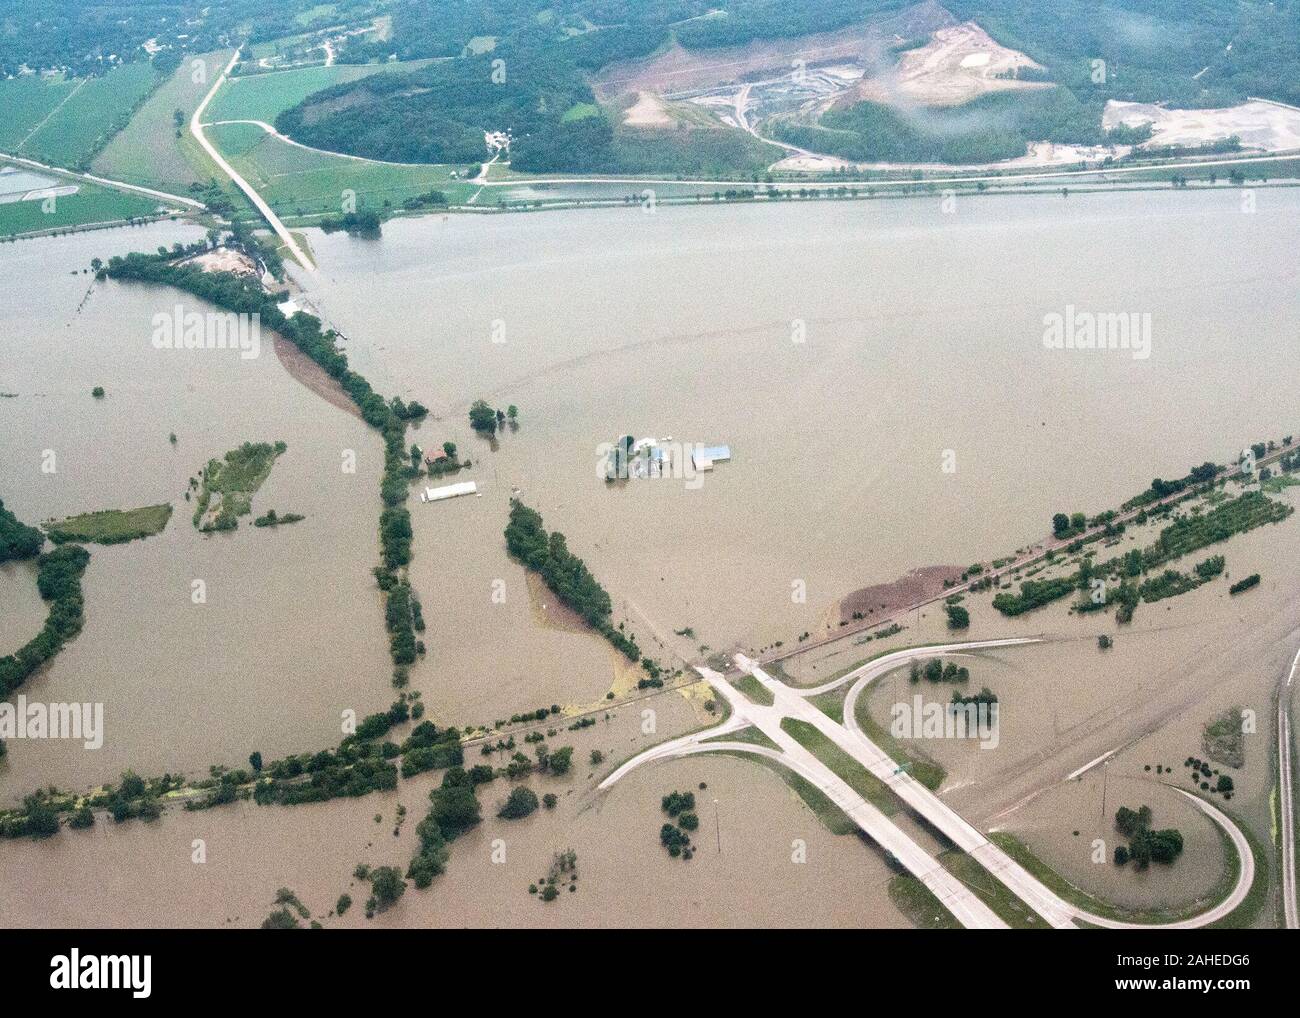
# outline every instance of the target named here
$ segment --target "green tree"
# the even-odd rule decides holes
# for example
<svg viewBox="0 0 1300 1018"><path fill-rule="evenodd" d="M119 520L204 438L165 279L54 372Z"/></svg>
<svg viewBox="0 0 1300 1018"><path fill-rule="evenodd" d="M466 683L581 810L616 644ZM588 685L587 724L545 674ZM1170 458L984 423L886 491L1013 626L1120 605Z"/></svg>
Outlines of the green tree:
<svg viewBox="0 0 1300 1018"><path fill-rule="evenodd" d="M469 410L469 421L474 430L489 436L495 434L497 423L497 415L485 401L480 399L474 401Z"/></svg>
<svg viewBox="0 0 1300 1018"><path fill-rule="evenodd" d="M536 794L529 788L521 785L512 789L508 797L499 810L497 814L499 818L508 819L521 819L535 812L539 805L539 800Z"/></svg>
<svg viewBox="0 0 1300 1018"><path fill-rule="evenodd" d="M549 754L549 767L552 774L559 776L566 774L570 771L573 751L573 746L567 746L556 749Z"/></svg>
<svg viewBox="0 0 1300 1018"><path fill-rule="evenodd" d="M374 869L370 874L372 890L379 911L386 909L396 902L402 895L406 888L406 884L399 870L392 866L382 866Z"/></svg>

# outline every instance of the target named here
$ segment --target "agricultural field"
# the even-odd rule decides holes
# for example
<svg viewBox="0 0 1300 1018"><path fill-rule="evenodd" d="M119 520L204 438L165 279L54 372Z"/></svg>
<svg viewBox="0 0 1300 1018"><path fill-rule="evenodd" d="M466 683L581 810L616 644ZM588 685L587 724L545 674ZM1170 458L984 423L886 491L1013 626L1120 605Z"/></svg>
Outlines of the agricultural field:
<svg viewBox="0 0 1300 1018"><path fill-rule="evenodd" d="M292 144L251 124L226 124L207 128L208 136L232 164L282 216L291 218L339 212L344 190L355 191L361 207L381 208L386 202L395 207L407 199L432 190L444 191L452 204L467 198L473 186L456 182L450 175L455 168L446 166L409 166L380 163L310 150Z"/></svg>
<svg viewBox="0 0 1300 1018"><path fill-rule="evenodd" d="M0 204L0 239L17 235L120 222L153 215L159 206L158 199L81 182L77 193L56 198L53 211L46 212L42 201L28 201Z"/></svg>
<svg viewBox="0 0 1300 1018"><path fill-rule="evenodd" d="M158 76L150 63L134 63L116 67L103 76L77 80L53 106L45 117L14 146L13 152L56 166L80 169L88 165L97 152L119 131L126 126L137 106L145 99L158 83ZM8 108L0 115L0 124L8 119ZM0 137L10 132L0 127ZM67 83L60 83L56 88L61 90Z"/></svg>
<svg viewBox="0 0 1300 1018"><path fill-rule="evenodd" d="M217 51L199 56L187 57L168 80L154 92L122 131L116 135L92 163L92 172L112 179L182 193L193 183L201 183L219 175L187 131L189 117L230 59L231 51ZM178 138L175 117L177 109L184 115ZM202 61L203 74L195 81L195 60Z"/></svg>
<svg viewBox="0 0 1300 1018"><path fill-rule="evenodd" d="M60 77L48 78L33 75L0 80L0 151L14 153L27 137L77 86L78 82Z"/></svg>
<svg viewBox="0 0 1300 1018"><path fill-rule="evenodd" d="M315 92L339 84L353 81L378 73L411 71L426 65L428 60L384 64L315 66L232 77L223 86L205 113L205 122L241 119L261 120L273 124L277 115L284 110L296 105Z"/></svg>

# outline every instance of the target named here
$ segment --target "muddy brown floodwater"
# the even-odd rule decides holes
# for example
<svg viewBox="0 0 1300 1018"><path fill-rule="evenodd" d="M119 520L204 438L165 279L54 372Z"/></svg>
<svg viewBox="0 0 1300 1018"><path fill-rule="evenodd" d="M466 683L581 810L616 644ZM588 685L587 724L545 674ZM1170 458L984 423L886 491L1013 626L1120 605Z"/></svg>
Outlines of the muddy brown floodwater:
<svg viewBox="0 0 1300 1018"><path fill-rule="evenodd" d="M893 584L916 568L984 561L1044 538L1054 511L1100 511L1207 458L1223 462L1245 443L1296 431L1292 339L1300 325L1294 230L1300 191L1259 189L1252 215L1228 192L962 198L948 215L939 200L598 211L392 221L379 242L312 233L321 270L303 294L344 335L351 364L381 392L424 402L433 412L409 437L427 449L455 441L481 496L410 506L416 531L411 579L423 603L429 656L412 670L412 685L440 723L479 724L542 705L591 706L631 681L610 648L566 619L506 554L502 534L512 493L538 509L611 591L616 610L657 658L679 664L728 648L790 643L844 609L851 592ZM269 348L249 362L224 352L158 352L149 343L152 315L195 301L176 292L71 275L92 258L199 236L191 227L165 225L6 245L0 307L0 414L0 498L25 521L169 500L178 508L163 536L91 552L84 632L22 690L31 698L105 702L109 737L94 754L62 743L14 744L0 771L0 801L11 802L40 784L88 788L131 766L151 775L333 745L342 709L372 712L393 698L374 565L383 443L363 423L296 380ZM1007 829L1093 892L1147 906L1202 894L1220 866L1218 838L1142 769L1199 753L1199 725L1226 706L1244 703L1269 719L1269 694L1294 650L1300 524L1293 519L1228 543L1229 572L1266 576L1249 597L1229 600L1222 580L1186 596L1144 607L1104 656L1095 641L1114 621L1052 609L1007 621L972 595L970 638L1045 632L1052 643L977 657L971 679L1006 698L1006 730L999 750L934 746L949 775L942 794L979 825ZM586 769L565 788L561 808L513 827L493 820L455 846L449 874L375 923L899 924L881 858L854 838L827 835L773 773L738 759L657 765L596 801ZM13 924L156 921L250 924L265 915L276 886L291 885L317 914L327 910L358 861L407 861L429 782L417 778L394 794L291 810L241 807L0 846L0 870L39 874L6 909ZM293 527L203 537L190 526L185 484L204 462L247 440L288 443L253 508L305 513ZM1183 861L1133 880L1082 860L1080 846L1107 835L1095 785L1131 800L1141 795L1189 837ZM732 448L698 486L679 478L604 483L597 450L625 434ZM696 777L709 783L724 841L722 857L671 864L657 844L659 794ZM1070 309L1151 314L1151 354L1045 349L1044 316ZM889 641L836 643L787 664L794 677L815 682L886 648L949 638L934 605ZM29 639L42 614L29 566L0 569L3 650ZM1267 719L1252 744L1231 809L1268 838ZM552 852L571 845L580 853L580 891L549 912L525 892ZM520 426L488 442L469 431L465 410L478 397L520 408ZM653 696L663 739L702 723L698 697ZM486 849L497 834L521 850L519 871L495 869ZM220 847L204 869L188 862L195 836ZM138 887L133 866L164 874L168 894ZM1068 773L1116 748L1107 765L1064 787ZM412 811L398 839L390 831L397 800ZM810 863L790 863L793 838L808 839ZM571 735L582 759L599 728ZM868 703L887 712L893 678Z"/></svg>

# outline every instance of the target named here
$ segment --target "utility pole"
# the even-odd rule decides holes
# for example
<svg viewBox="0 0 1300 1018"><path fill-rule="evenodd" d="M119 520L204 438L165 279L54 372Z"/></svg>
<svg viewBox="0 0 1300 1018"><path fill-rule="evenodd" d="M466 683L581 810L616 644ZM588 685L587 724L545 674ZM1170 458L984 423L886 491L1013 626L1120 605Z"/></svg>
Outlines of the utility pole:
<svg viewBox="0 0 1300 1018"><path fill-rule="evenodd" d="M712 800L715 807L715 825L717 841L717 851L719 855L721 852L720 827L720 820L718 806L719 800L715 798Z"/></svg>

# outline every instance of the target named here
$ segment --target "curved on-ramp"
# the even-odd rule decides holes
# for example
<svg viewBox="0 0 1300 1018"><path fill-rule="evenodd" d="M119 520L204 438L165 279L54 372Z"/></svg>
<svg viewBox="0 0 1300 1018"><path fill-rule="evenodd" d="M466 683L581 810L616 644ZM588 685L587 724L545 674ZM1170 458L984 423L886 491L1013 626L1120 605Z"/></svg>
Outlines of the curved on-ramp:
<svg viewBox="0 0 1300 1018"><path fill-rule="evenodd" d="M896 794L962 848L974 856L1020 898L1049 920L1067 917L1110 928L1194 928L1208 925L1227 916L1246 899L1255 878L1255 860L1247 837L1227 815L1210 803L1180 788L1174 789L1192 800L1205 815L1226 832L1240 859L1237 883L1223 900L1206 911L1182 921L1144 923L1122 921L1100 916L1062 898L944 803L937 795L904 771L894 771L886 780ZM857 697L869 683L914 658L954 652L990 649L1043 642L1035 637L1006 640L983 641L907 649L883 656L826 686L832 688L847 681L852 683L845 699L843 712L845 727L856 740L893 762L861 731L856 712Z"/></svg>
<svg viewBox="0 0 1300 1018"><path fill-rule="evenodd" d="M1195 916L1171 922L1130 922L1102 916L1061 897L905 771L861 731L856 719L856 701L863 688L875 679L916 657L1037 643L1037 638L1019 638L910 648L884 655L841 677L816 687L796 688L773 679L747 659L739 656L738 663L773 692L776 702L772 708L748 708L762 712L773 711L811 723L886 783L901 800L974 858L1054 928L1074 928L1076 919L1101 927L1131 929L1177 929L1202 927L1225 918L1245 900L1254 881L1256 865L1250 843L1238 826L1216 806L1183 789L1169 786L1189 799L1227 834L1240 861L1236 883L1225 899ZM621 764L597 786L605 791L632 769L654 759L666 759L714 751L744 752L778 761L820 788L825 783L786 752L742 742L708 741L746 726L744 702L721 676L700 668L706 679L738 708L722 725L655 746ZM843 710L845 725L837 725L806 698L851 682ZM908 868L921 877L915 862Z"/></svg>

